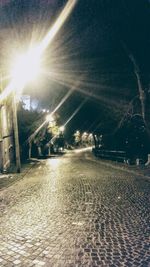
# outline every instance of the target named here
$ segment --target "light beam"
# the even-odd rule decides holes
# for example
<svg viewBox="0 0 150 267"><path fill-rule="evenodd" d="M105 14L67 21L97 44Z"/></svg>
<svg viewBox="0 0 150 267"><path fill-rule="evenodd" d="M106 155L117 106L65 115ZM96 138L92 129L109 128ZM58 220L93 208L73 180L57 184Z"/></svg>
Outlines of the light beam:
<svg viewBox="0 0 150 267"><path fill-rule="evenodd" d="M72 118L76 115L85 103L87 100L86 98L83 102L82 100L82 102L78 107L73 113L70 117L66 122L64 125L65 126L70 122Z"/></svg>

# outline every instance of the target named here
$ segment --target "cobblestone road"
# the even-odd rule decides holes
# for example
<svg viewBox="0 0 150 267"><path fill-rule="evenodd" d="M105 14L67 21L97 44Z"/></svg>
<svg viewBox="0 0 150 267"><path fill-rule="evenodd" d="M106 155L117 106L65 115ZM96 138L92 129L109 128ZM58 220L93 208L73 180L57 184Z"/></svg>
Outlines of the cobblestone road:
<svg viewBox="0 0 150 267"><path fill-rule="evenodd" d="M150 240L149 207L150 185L148 181L127 172L107 166L96 160L91 160L91 156L85 153L72 154L63 157L45 160L33 167L25 177L8 188L4 189L0 192L0 206L1 210L0 227L1 232L0 251L0 266L12 267L10 266L27 267L34 266L38 267L43 266L52 267L58 266L62 267L97 266L120 267L118 266L133 267L146 267L150 266Z"/></svg>

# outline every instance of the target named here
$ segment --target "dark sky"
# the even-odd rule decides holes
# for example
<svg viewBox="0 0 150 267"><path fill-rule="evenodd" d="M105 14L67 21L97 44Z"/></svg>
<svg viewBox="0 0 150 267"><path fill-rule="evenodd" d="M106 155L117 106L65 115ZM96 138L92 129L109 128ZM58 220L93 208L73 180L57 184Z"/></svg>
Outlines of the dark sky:
<svg viewBox="0 0 150 267"><path fill-rule="evenodd" d="M143 78L144 86L149 87L150 69L150 2L147 0L79 0L77 5L73 12L54 40L45 53L44 64L46 70L51 72L51 75L44 75L36 85L28 86L26 91L39 98L43 106L53 109L68 91L72 86L75 90L65 103L58 111L64 123L84 100L86 102L68 125L72 129L79 128L92 131L96 128L100 128L107 132L111 127L115 127L126 111L130 101L138 94L137 83L132 64L122 44L124 43L132 53L140 67ZM0 13L0 23L2 31L0 37L2 49L1 52L1 57L7 66L11 54L14 49L17 50L20 45L26 48L32 39L40 40L51 26L67 1L59 0L1 0Z"/></svg>

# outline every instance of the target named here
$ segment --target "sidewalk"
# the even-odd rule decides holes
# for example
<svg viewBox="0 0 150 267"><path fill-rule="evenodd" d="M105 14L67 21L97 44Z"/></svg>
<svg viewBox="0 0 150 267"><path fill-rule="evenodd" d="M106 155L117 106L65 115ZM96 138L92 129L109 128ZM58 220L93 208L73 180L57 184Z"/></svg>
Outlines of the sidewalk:
<svg viewBox="0 0 150 267"><path fill-rule="evenodd" d="M142 176L144 178L148 179L150 182L150 165L146 166L143 164L136 166L138 165L130 165L123 163L122 163L115 161L100 159L98 160L100 160L102 164L106 165L122 170L135 174L138 176ZM97 157L96 159L98 159Z"/></svg>
<svg viewBox="0 0 150 267"><path fill-rule="evenodd" d="M125 171L131 173L138 175L136 176L141 176L141 177L146 179L150 181L150 164L146 166L144 164L136 165L129 165L125 163L123 163L116 161L109 160L100 158L101 157L97 157L92 153L90 154L88 154L87 159L90 159L95 161L99 161L100 163L101 164L109 167L109 166L114 168L117 169Z"/></svg>
<svg viewBox="0 0 150 267"><path fill-rule="evenodd" d="M32 159L34 160L31 160L27 162L22 164L21 169L21 173L14 173L14 170L12 173L4 174L0 173L0 190L4 189L2 188L6 188L8 187L17 181L21 180L31 169L32 168L40 161L36 159Z"/></svg>

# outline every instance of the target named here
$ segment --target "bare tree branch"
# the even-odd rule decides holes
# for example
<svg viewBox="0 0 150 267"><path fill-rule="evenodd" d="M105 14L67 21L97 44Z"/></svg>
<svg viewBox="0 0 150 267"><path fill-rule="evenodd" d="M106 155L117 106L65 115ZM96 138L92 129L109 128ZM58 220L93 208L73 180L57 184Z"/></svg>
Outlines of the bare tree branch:
<svg viewBox="0 0 150 267"><path fill-rule="evenodd" d="M122 42L122 45L128 56L133 65L134 69L134 71L137 81L139 93L139 97L141 102L141 112L144 122L145 120L145 91L144 91L142 83L140 74L140 70L135 58L124 42Z"/></svg>

